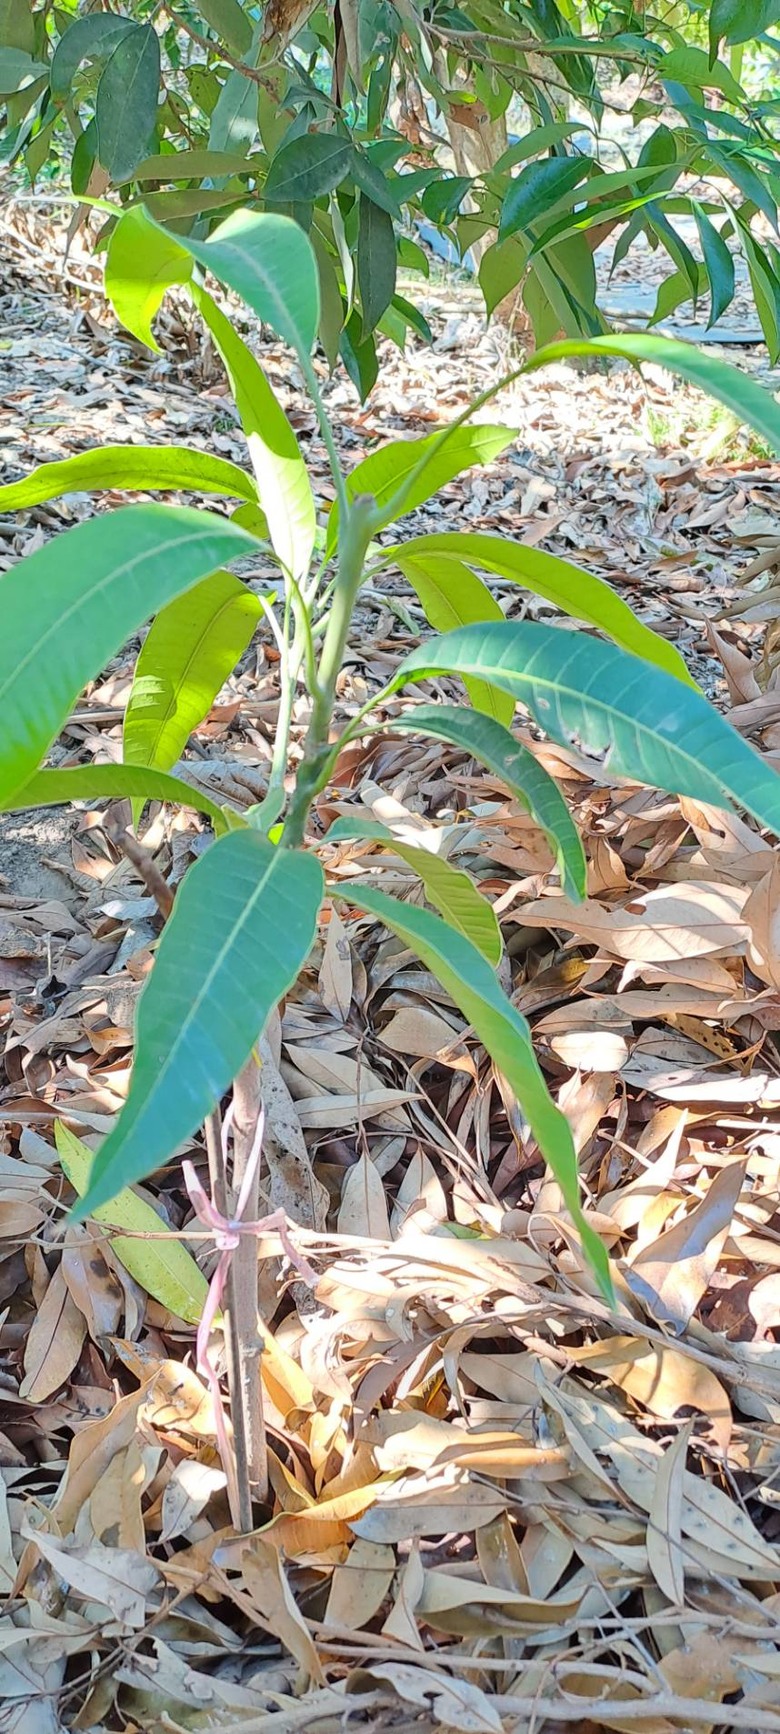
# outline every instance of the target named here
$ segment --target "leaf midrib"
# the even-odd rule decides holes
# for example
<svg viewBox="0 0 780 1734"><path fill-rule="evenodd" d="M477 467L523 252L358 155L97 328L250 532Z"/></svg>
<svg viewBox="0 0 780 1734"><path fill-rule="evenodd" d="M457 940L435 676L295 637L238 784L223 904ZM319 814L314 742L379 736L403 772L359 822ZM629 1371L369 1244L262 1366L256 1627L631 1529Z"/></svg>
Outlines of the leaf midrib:
<svg viewBox="0 0 780 1734"><path fill-rule="evenodd" d="M113 567L107 575L82 594L64 613L59 615L43 633L37 637L29 652L24 656L11 675L0 687L0 704L39 653L52 639L60 636L63 629L85 604L89 604L118 579L126 575L161 551L158 547L136 555L118 567ZM169 555L217 533L213 530L200 530L165 543L164 552ZM237 551L233 558L239 557Z"/></svg>
<svg viewBox="0 0 780 1734"><path fill-rule="evenodd" d="M563 678L568 664L564 663L560 674L555 681L546 676L530 673L516 674L511 677L518 685L512 686L505 684L508 678L504 668L480 664L480 677L493 682L521 702L527 702L518 694L517 687L524 685L543 688L553 694L573 699L579 704L588 703L608 717L619 717L624 724L635 729L637 733L663 745L700 773L702 769L725 789L720 776L674 741L654 731L651 726L620 710L616 704L609 704L590 693L585 693L578 687L565 685ZM464 671L458 664L451 664L447 670L443 664L421 665L415 668L410 667L409 672L415 679L447 672L462 675ZM547 730L546 720L542 717L540 725ZM658 669L657 674L666 674L667 679L675 678Z"/></svg>

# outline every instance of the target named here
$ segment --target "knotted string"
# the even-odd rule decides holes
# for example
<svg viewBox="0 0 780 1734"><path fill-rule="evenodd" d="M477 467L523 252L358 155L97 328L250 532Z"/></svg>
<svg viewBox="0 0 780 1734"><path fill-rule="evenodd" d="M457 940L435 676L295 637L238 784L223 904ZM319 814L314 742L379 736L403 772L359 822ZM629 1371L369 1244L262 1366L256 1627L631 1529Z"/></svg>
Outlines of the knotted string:
<svg viewBox="0 0 780 1734"><path fill-rule="evenodd" d="M183 1160L182 1170L186 1188L197 1219L212 1235L220 1255L210 1282L196 1336L196 1368L206 1382L213 1402L218 1450L230 1491L235 1491L235 1461L226 1426L219 1376L210 1354L210 1340L216 1317L221 1309L233 1255L243 1234L261 1238L270 1233L278 1233L283 1252L304 1281L316 1286L317 1275L303 1255L298 1252L291 1241L285 1212L280 1209L259 1220L244 1221L243 1216L251 1194L261 1155L264 1127L264 1113L261 1108L250 1154L240 1188L234 1216L228 1217L220 1212L201 1184L191 1161ZM232 1103L224 1119L222 1131L223 1172L227 1171L229 1139L233 1120Z"/></svg>

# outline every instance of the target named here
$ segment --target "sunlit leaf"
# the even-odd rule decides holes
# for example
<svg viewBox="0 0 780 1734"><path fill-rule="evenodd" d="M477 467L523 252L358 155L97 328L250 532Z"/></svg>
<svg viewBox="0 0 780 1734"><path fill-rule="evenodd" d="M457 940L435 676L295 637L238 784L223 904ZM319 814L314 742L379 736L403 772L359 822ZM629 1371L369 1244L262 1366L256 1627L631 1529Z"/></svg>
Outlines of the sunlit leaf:
<svg viewBox="0 0 780 1734"><path fill-rule="evenodd" d="M407 561L428 569L430 556L447 555L503 577L547 599L568 614L603 630L618 644L693 685L682 656L673 645L639 621L633 611L607 583L566 560L500 536L460 530L414 538L382 553L405 569ZM439 631L448 627L429 617ZM495 604L494 618L501 613ZM461 624L453 620L447 626Z"/></svg>
<svg viewBox="0 0 780 1734"><path fill-rule="evenodd" d="M39 770L19 789L3 803L3 811L18 811L28 808L70 804L75 801L105 801L117 799L129 799L142 805L147 801L161 801L191 808L207 815L218 833L228 828L223 810L201 790L183 779L168 773L134 765L103 764Z"/></svg>
<svg viewBox="0 0 780 1734"><path fill-rule="evenodd" d="M576 1155L569 1124L551 1099L534 1053L528 1024L504 995L490 966L468 940L431 912L402 903L373 888L355 885L331 894L364 908L408 944L444 987L470 1024L516 1095L540 1149L559 1184L568 1209L580 1233L585 1250L605 1294L611 1294L608 1260L603 1244L584 1219L580 1202Z"/></svg>
<svg viewBox="0 0 780 1734"><path fill-rule="evenodd" d="M485 584L455 552L440 552L418 544L418 558L407 557L404 543L393 551L395 562L420 599L428 621L438 631L446 632L462 625L482 620L505 618L501 608ZM464 682L474 708L504 723L511 722L515 704L506 695L469 676ZM455 546L459 538L454 534L450 539Z"/></svg>
<svg viewBox="0 0 780 1734"><path fill-rule="evenodd" d="M780 775L764 761L697 691L617 647L586 635L536 624L504 622L466 628L426 642L405 658L396 675L396 684L441 671L477 673L514 695L553 740L594 760L607 775L618 775L714 804L726 805L728 797L780 836Z"/></svg>
<svg viewBox="0 0 780 1734"><path fill-rule="evenodd" d="M234 574L218 570L171 602L156 616L139 654L124 721L123 754L127 765L150 766L166 771L176 763L190 735L208 713L215 697L250 642L262 612L258 598Z"/></svg>
<svg viewBox="0 0 780 1734"><path fill-rule="evenodd" d="M459 746L501 778L512 796L526 809L545 834L556 859L563 888L569 898L581 901L586 891L586 863L582 844L566 803L555 782L530 751L494 720L460 706L436 705L415 705L393 719L393 732L419 733Z"/></svg>
<svg viewBox="0 0 780 1734"><path fill-rule="evenodd" d="M347 490L351 499L362 493L372 495L382 509L393 500L395 509L385 517L384 523L414 510L465 469L493 461L517 436L512 428L481 425L458 427L444 440L441 432L418 439L393 442L379 447L357 465L347 476ZM326 549L329 554L335 548L338 534L338 505L334 504L328 522ZM401 494L400 503L394 498Z"/></svg>
<svg viewBox="0 0 780 1734"><path fill-rule="evenodd" d="M468 939L492 965L498 964L502 949L501 935L493 909L468 874L454 867L447 859L427 848L425 840L431 833L422 831L420 845L412 841L413 832L407 827L401 836L380 822L344 815L331 826L325 839L329 843L351 840L377 842L402 859L420 876L429 900L449 924Z"/></svg>
<svg viewBox="0 0 780 1734"><path fill-rule="evenodd" d="M163 1216L133 1191L124 1189L111 1203L98 1207L91 1213L97 1222L128 1231L125 1235L108 1235L108 1242L114 1255L144 1290L177 1317L193 1324L200 1323L208 1288L207 1279L183 1243L170 1232ZM94 1153L59 1120L55 1125L55 1140L62 1169L80 1197L86 1191Z"/></svg>
<svg viewBox="0 0 780 1734"><path fill-rule="evenodd" d="M257 499L257 489L251 476L229 461L194 448L171 446L102 445L70 458L37 466L21 481L0 487L0 512L9 512L40 504L71 492L109 490L165 491L169 489L197 491L234 497L253 502Z"/></svg>
<svg viewBox="0 0 780 1734"><path fill-rule="evenodd" d="M203 511L159 505L133 505L82 522L23 559L0 577L0 616L4 625L0 641L0 803L15 793L36 770L86 682L101 671L111 656L150 615L221 565L253 550L255 540L234 524Z"/></svg>
<svg viewBox="0 0 780 1734"><path fill-rule="evenodd" d="M199 284L191 284L191 295L208 327L225 365L248 445L271 541L280 561L298 579L308 570L316 534L316 510L310 482L295 434L258 362L211 296Z"/></svg>
<svg viewBox="0 0 780 1734"><path fill-rule="evenodd" d="M138 1002L134 1063L128 1099L113 1129L95 1157L88 1189L76 1212L81 1220L127 1185L158 1169L202 1123L248 1058L274 1006L296 978L313 942L323 887L322 871L314 855L273 846L256 831L245 829L219 838L187 873L159 943L152 972Z"/></svg>

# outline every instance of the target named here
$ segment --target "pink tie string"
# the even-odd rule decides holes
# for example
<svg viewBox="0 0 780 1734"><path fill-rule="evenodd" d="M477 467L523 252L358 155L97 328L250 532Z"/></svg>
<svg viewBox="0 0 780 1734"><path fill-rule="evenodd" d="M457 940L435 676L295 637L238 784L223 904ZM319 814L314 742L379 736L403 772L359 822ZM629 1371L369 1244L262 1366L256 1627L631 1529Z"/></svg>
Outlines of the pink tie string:
<svg viewBox="0 0 780 1734"><path fill-rule="evenodd" d="M210 1355L210 1341L216 1317L221 1308L232 1259L242 1236L250 1235L257 1239L272 1233L278 1234L284 1254L303 1280L312 1287L318 1282L317 1274L291 1242L285 1211L279 1210L259 1220L243 1220L259 1164L264 1130L264 1114L261 1109L249 1158L239 1192L234 1217L224 1217L202 1186L190 1160L183 1161L182 1170L187 1191L197 1219L212 1235L220 1255L210 1282L196 1338L196 1369L206 1381L213 1401L218 1449L229 1488L235 1488L235 1463L225 1421L219 1376ZM227 1171L229 1141L233 1118L232 1104L225 1117L222 1130L223 1171Z"/></svg>

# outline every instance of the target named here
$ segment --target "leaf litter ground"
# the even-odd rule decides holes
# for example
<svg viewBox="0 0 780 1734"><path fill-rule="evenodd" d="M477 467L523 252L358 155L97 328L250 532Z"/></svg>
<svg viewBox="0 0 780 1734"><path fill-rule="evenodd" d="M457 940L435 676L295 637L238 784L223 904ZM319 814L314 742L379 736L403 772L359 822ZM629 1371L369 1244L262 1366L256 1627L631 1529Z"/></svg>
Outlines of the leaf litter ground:
<svg viewBox="0 0 780 1734"><path fill-rule="evenodd" d="M278 1239L260 1248L273 1503L257 1533L239 1540L230 1528L211 1397L194 1370L194 1323L214 1253L198 1230L176 1165L154 1178L126 1220L131 1239L65 1222L90 1146L107 1130L128 1086L133 1012L159 929L154 872L174 888L208 838L191 817L150 809L141 858L121 845L130 813L121 805L3 819L0 903L0 1353L0 1693L9 1734L130 1729L149 1731L378 1728L482 1731L776 1729L780 1724L780 1128L778 867L770 843L740 818L620 783L518 731L565 787L587 846L590 896L578 907L561 895L543 837L490 776L454 750L393 735L391 705L384 738L346 751L315 819L321 834L346 811L428 830L490 897L503 926L502 981L531 1022L549 1083L573 1125L590 1217L617 1260L618 1310L600 1302L516 1104L434 979L370 920L331 911L310 964L263 1042L267 1202L286 1209L319 1279L311 1291L280 1261ZM613 582L647 622L675 641L706 690L771 760L780 756L778 466L732 432L692 391L621 368L586 375L564 367L518 385L500 411L520 433L505 458L449 487L403 529L491 529L566 556ZM4 479L106 440L177 440L243 460L241 436L211 355L180 309L163 316L164 357L152 361L110 324L88 253L75 250L63 279L61 229L24 203L6 215L0 285ZM340 381L329 388L348 462L382 439L428 432L503 368L507 344L451 282L420 287L435 331L435 348L388 355L380 387L363 410ZM274 646L261 634L187 749L186 773L241 808L263 792L276 704ZM346 716L377 688L424 628L418 608L390 579L365 592L339 696ZM116 760L132 667L131 646L87 694L62 733L60 765ZM0 520L3 567L100 505L84 495ZM334 880L370 875L406 897L420 892L405 864L344 841L325 853ZM262 356L328 494L311 415L287 356L270 344ZM506 612L552 620L550 607L496 581ZM153 1207L179 1241L134 1240Z"/></svg>

